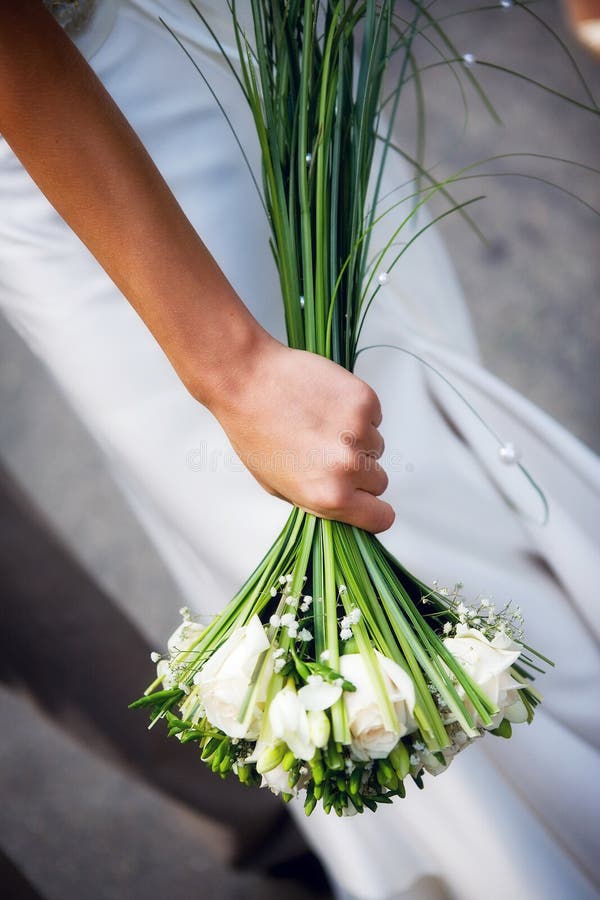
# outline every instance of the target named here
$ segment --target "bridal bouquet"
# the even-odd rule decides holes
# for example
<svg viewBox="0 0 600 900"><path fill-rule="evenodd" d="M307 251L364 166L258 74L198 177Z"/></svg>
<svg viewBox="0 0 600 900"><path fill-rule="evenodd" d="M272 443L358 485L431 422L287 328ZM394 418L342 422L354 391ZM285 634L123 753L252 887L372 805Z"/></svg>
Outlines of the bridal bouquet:
<svg viewBox="0 0 600 900"><path fill-rule="evenodd" d="M531 684L535 652L524 643L520 610L498 609L485 597L467 606L457 585L451 590L424 584L401 565L376 537L351 526L323 520L294 507L281 534L226 609L204 628L184 609L182 623L169 640L166 655L153 654L158 676L133 707L147 707L153 724L162 718L181 743L197 742L202 760L223 777L233 772L243 783L266 786L287 800L301 793L308 815L320 800L326 812L361 812L404 795L407 777L422 787L424 773L442 773L455 755L484 733L510 738L512 724L530 722L541 698ZM272 230L272 247L280 276L289 345L324 355L352 371L364 317L388 273L380 270L382 259L417 208L444 185L434 183L394 231L386 247L369 255L370 236L379 218L381 176L402 81L385 100L381 95L390 54L401 49L409 66L416 21L425 12L415 3L415 20L404 23L394 15L392 0L252 0L253 34L244 32L231 1L240 68L228 61L253 113L262 152L264 202ZM389 112L378 163L373 163L383 107ZM357 59L354 44L358 26L361 30L361 51Z"/></svg>

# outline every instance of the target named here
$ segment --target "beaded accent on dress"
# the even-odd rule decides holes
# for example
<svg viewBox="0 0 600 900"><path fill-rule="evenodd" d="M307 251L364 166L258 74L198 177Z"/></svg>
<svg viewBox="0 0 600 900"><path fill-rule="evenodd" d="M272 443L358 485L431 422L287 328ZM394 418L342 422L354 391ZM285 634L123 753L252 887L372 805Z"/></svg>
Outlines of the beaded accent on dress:
<svg viewBox="0 0 600 900"><path fill-rule="evenodd" d="M63 28L71 35L76 35L86 26L97 4L95 0L43 0L45 6Z"/></svg>

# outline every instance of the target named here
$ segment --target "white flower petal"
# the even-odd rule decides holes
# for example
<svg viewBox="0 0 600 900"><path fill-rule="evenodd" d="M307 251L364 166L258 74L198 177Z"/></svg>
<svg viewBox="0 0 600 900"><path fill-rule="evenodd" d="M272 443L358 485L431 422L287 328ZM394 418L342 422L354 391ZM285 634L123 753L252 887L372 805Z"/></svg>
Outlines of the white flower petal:
<svg viewBox="0 0 600 900"><path fill-rule="evenodd" d="M504 707L510 706L518 700L516 691L523 686L512 677L509 670L519 657L522 649L521 645L515 642L505 634L497 633L490 642L481 631L469 627L462 633L453 638L444 638L444 644L461 665L500 710L489 727L495 727L503 717L502 711ZM476 722L480 720L473 709L470 701L466 701L467 708L474 714ZM514 715L523 715L516 707ZM458 693L464 694L461 688Z"/></svg>
<svg viewBox="0 0 600 900"><path fill-rule="evenodd" d="M295 756L300 759L309 760L314 756L315 746L310 738L309 725L307 714L296 692L290 689L286 688L277 693L271 702L269 709L269 722L273 735L286 743Z"/></svg>
<svg viewBox="0 0 600 900"><path fill-rule="evenodd" d="M317 711L309 711L307 715L309 726L309 733L311 742L318 748L324 748L327 744L329 739L331 728L329 718L323 710Z"/></svg>
<svg viewBox="0 0 600 900"><path fill-rule="evenodd" d="M256 615L246 626L236 629L214 654L208 659L194 680L199 687L200 697L205 709L207 720L231 737L255 739L260 732L263 707L268 684L272 671L272 661L264 667L262 677L257 687L254 707L249 712L246 724L239 721L239 715L246 698L258 658L269 646L264 627Z"/></svg>
<svg viewBox="0 0 600 900"><path fill-rule="evenodd" d="M298 696L305 710L324 710L329 708L342 696L342 687L323 681L316 683L310 683L302 687L298 692Z"/></svg>
<svg viewBox="0 0 600 900"><path fill-rule="evenodd" d="M517 698L511 705L503 709L503 716L510 722L514 724L522 724L528 722L528 712L526 706L520 698Z"/></svg>
<svg viewBox="0 0 600 900"><path fill-rule="evenodd" d="M376 655L383 681L398 718L397 727L392 730L384 724L384 717L379 705L375 686L360 654L344 654L340 661L340 669L345 678L356 686L356 692L346 692L343 694L352 741L351 749L354 759L365 760L372 758L385 758L395 746L400 736L417 727L412 717L415 701L415 690L412 680L404 670L394 662L376 651Z"/></svg>
<svg viewBox="0 0 600 900"><path fill-rule="evenodd" d="M168 660L162 659L157 664L156 670L158 677L162 678L162 684L164 689L169 690L176 685L176 679L171 670Z"/></svg>
<svg viewBox="0 0 600 900"><path fill-rule="evenodd" d="M393 702L401 700L406 703L409 713L412 715L416 701L416 696L414 684L412 679L405 670L400 667L396 662L384 656L376 650L376 655L379 661L380 666L388 677L393 687L390 696Z"/></svg>

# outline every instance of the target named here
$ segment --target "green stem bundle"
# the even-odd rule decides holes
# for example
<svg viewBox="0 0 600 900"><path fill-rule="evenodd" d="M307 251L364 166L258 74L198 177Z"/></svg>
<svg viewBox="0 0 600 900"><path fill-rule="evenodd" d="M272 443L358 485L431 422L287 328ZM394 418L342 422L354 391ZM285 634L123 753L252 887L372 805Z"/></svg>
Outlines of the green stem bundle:
<svg viewBox="0 0 600 900"><path fill-rule="evenodd" d="M432 589L410 574L373 535L341 523L322 520L295 507L277 540L224 611L204 631L184 620L168 658L159 662L159 677L133 706L150 707L151 724L165 717L171 735L199 742L203 760L222 776L233 770L244 783L264 782L287 798L304 789L307 814L321 801L327 812L364 811L403 795L408 774L421 788L423 772L446 767L454 754L485 731L509 737L511 721L531 721L540 696L531 686L534 652L519 643L519 623L505 611L465 608L459 593ZM290 346L322 354L352 371L363 319L378 288L372 284L385 252L413 216L406 215L372 266L367 259L374 225L386 214L378 211L383 167L391 141L393 121L404 82L416 74L411 46L420 26L434 24L431 14L415 3L414 18L403 27L394 16L392 0L251 0L253 35L245 34L230 0L240 67L228 61L251 108L262 155L264 204L269 218ZM509 658L497 678L505 678L496 702L460 659L461 640L484 658ZM379 135L383 82L391 54L405 53L398 84L390 97L391 114L383 140ZM447 186L434 181L416 207ZM369 709L371 725L366 729L356 709ZM378 169L373 169L377 141L384 140ZM231 691L223 701L225 685L235 681L235 703ZM360 55L354 53L358 26L362 31Z"/></svg>

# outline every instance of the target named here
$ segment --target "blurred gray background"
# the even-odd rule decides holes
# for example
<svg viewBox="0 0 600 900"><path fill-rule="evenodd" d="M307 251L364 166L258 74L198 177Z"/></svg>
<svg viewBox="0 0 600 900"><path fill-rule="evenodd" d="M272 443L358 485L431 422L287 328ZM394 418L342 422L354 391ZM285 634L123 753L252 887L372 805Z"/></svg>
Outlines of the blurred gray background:
<svg viewBox="0 0 600 900"><path fill-rule="evenodd" d="M167 783L162 764L151 760L137 783L119 778L107 763L123 752L100 738L102 730L117 726L108 717L99 724L82 719L81 710L61 708L57 697L44 700L43 683L59 676L51 657L30 684L8 660L44 649L47 633L29 634L30 646L11 646L5 630L0 675L13 686L0 694L3 721L10 722L11 739L0 750L0 788L4 800L0 821L0 845L31 882L51 898L75 898L190 897L200 875L211 896L268 897L269 884L225 872L235 855L227 846L227 833L197 819L175 796L180 788ZM484 245L457 217L446 221L442 231L458 270L487 367L538 404L591 447L600 450L599 388L600 308L598 301L600 266L598 216L572 198L538 181L516 176L471 181L456 190L457 197L488 195L472 212L488 241ZM77 611L78 598L86 596L93 616L95 594L116 599L119 615L149 596L158 610L166 596L170 606L178 591L109 478L102 458L41 367L10 327L0 318L0 505L0 574L9 605L21 611L15 625L27 634L28 608L40 610L48 583L64 593L65 607ZM446 67L433 68L423 76L427 99L427 163L439 177L490 155L511 152L546 153L598 167L599 118L499 71L477 64L472 68L502 116L503 126L493 123L475 92L468 90L468 124L464 135L461 97ZM586 95L566 54L544 28L522 9L502 10L497 3L480 12L470 0L446 0L435 5L459 52L524 72L585 103ZM556 182L600 209L600 178L586 170L549 161L520 158L487 164L481 171L527 173ZM557 3L547 1L532 6L561 36L573 52L593 92L600 96L600 67L573 43ZM290 831L264 869L284 874L311 869L300 839ZM128 842L129 852L117 860L112 852L116 834ZM273 807L263 813L281 831L285 830ZM421 44L420 61L434 60L434 51ZM323 889L318 872L305 891ZM82 873L97 873L81 893ZM409 14L410 3L398 2L398 14ZM77 854L62 852L78 841Z"/></svg>
<svg viewBox="0 0 600 900"><path fill-rule="evenodd" d="M484 165L467 174L513 172L513 177L481 178L451 189L461 201L484 193L487 197L469 209L488 242L483 245L455 214L446 219L441 229L456 266L475 325L485 366L532 400L595 450L600 450L599 382L600 372L600 232L598 215L558 189L521 176L528 174L553 182L600 210L600 175L568 164L516 156ZM519 79L485 66L486 61L520 72L585 104L590 102L565 51L533 15L537 15L567 43L597 102L600 91L600 65L573 43L559 3L546 0L530 4L530 12L519 8L501 9L499 3L480 4L466 0L435 3L432 10L447 29L459 55L471 53L479 60L471 69L501 116L502 125L495 124L473 89L468 91L468 120L465 132L461 97L446 65L431 69L422 76L427 108L427 165L438 178L450 176L463 167L497 154L516 153L546 154L600 169L600 118ZM419 45L422 65L440 60L432 48ZM401 2L396 7L409 19L411 3ZM442 43L432 28L426 34L438 44Z"/></svg>

